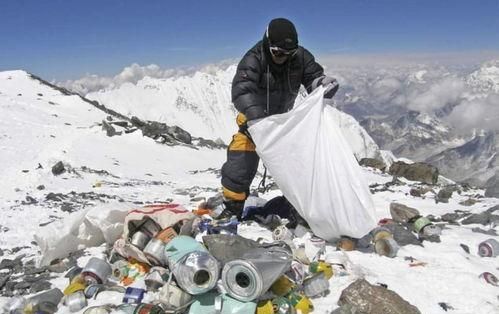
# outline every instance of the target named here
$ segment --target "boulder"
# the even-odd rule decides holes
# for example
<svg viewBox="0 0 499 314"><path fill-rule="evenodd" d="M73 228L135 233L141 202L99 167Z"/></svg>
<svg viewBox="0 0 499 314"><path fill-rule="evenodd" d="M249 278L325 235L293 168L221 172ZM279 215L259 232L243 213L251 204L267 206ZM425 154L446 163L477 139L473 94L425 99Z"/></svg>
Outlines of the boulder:
<svg viewBox="0 0 499 314"><path fill-rule="evenodd" d="M387 166L386 165L384 162L377 159L371 158L363 158L359 161L359 165L367 167L369 167L381 170L383 172L385 172Z"/></svg>
<svg viewBox="0 0 499 314"><path fill-rule="evenodd" d="M461 224L467 225L470 224L476 224L487 225L494 222L499 222L499 215L495 215L491 213L493 212L488 211L484 211L484 212L477 214L473 214L471 215L467 218L462 221L461 220Z"/></svg>
<svg viewBox="0 0 499 314"><path fill-rule="evenodd" d="M389 170L389 174L406 178L407 180L417 181L429 184L436 184L438 180L439 173L437 168L433 166L426 163L419 162L411 164L408 164L401 161L397 161L390 166Z"/></svg>
<svg viewBox="0 0 499 314"><path fill-rule="evenodd" d="M63 165L62 161L59 161L53 166L51 172L52 170L53 175L55 175L56 176L61 174L66 171L64 164Z"/></svg>
<svg viewBox="0 0 499 314"><path fill-rule="evenodd" d="M400 223L406 223L412 219L417 216L421 216L418 210L399 203L390 203L390 213L392 217L393 220Z"/></svg>
<svg viewBox="0 0 499 314"><path fill-rule="evenodd" d="M417 308L403 299L396 293L384 287L371 285L370 283L363 279L358 279L343 290L339 299L338 304L344 310L337 313L350 314L412 314L421 313Z"/></svg>

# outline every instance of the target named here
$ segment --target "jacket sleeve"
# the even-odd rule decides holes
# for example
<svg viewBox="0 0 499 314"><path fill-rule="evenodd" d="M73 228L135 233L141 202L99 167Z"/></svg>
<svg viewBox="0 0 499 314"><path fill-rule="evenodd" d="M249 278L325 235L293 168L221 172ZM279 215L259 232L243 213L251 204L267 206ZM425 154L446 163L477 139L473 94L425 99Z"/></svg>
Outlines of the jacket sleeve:
<svg viewBox="0 0 499 314"><path fill-rule="evenodd" d="M304 52L303 57L304 65L304 69L303 74L302 83L310 94L312 90L312 83L315 79L324 75L324 71L321 65L316 62L314 57L307 49L303 48Z"/></svg>
<svg viewBox="0 0 499 314"><path fill-rule="evenodd" d="M232 84L232 100L237 110L246 116L247 120L257 119L265 116L264 107L258 86L261 74L261 67L256 55L253 51L249 51L243 58L238 65Z"/></svg>

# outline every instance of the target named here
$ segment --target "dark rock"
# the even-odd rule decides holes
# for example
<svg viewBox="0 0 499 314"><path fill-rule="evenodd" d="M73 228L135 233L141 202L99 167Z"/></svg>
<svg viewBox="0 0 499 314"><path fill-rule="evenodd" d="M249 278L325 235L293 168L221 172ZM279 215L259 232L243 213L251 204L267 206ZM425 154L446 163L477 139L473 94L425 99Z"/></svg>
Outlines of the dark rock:
<svg viewBox="0 0 499 314"><path fill-rule="evenodd" d="M453 310L454 308L447 303L441 302L437 304L439 304L439 305L444 311Z"/></svg>
<svg viewBox="0 0 499 314"><path fill-rule="evenodd" d="M65 197L63 194L59 193L56 194L56 193L51 192L47 194L45 198L48 201L54 201L58 202L63 200Z"/></svg>
<svg viewBox="0 0 499 314"><path fill-rule="evenodd" d="M441 219L431 214L426 217L432 222L441 222Z"/></svg>
<svg viewBox="0 0 499 314"><path fill-rule="evenodd" d="M477 203L478 201L478 200L471 198L468 199L464 201L459 202L460 205L467 206L471 206Z"/></svg>
<svg viewBox="0 0 499 314"><path fill-rule="evenodd" d="M403 299L396 293L388 289L378 286L372 285L364 279L358 279L343 290L339 299L338 303L341 307L349 305L351 306L351 312L346 312L344 313L359 314L363 313L376 314L412 314L421 313L417 308Z"/></svg>
<svg viewBox="0 0 499 314"><path fill-rule="evenodd" d="M128 121L115 121L111 123L110 124L119 126L125 128L129 127L129 125Z"/></svg>
<svg viewBox="0 0 499 314"><path fill-rule="evenodd" d="M487 181L485 185L485 196L488 197L499 197L499 172L495 172L497 173Z"/></svg>
<svg viewBox="0 0 499 314"><path fill-rule="evenodd" d="M420 216L420 214L418 210L399 203L391 203L390 206L390 212L393 220L397 222L404 223L406 223L412 219L418 216Z"/></svg>
<svg viewBox="0 0 499 314"><path fill-rule="evenodd" d="M411 190L409 192L410 195L416 197L421 197L422 195L422 190L417 188L411 188Z"/></svg>
<svg viewBox="0 0 499 314"><path fill-rule="evenodd" d="M480 233L493 236L497 236L498 235L496 231L494 229L486 230L482 229L478 227L471 228L472 232Z"/></svg>
<svg viewBox="0 0 499 314"><path fill-rule="evenodd" d="M0 290L2 290L2 289L10 278L10 274L2 275L0 273Z"/></svg>
<svg viewBox="0 0 499 314"><path fill-rule="evenodd" d="M442 214L441 219L442 221L451 222L455 222L462 217L459 214L455 213L447 213L443 215Z"/></svg>
<svg viewBox="0 0 499 314"><path fill-rule="evenodd" d="M32 284L30 288L30 293L35 293L46 290L50 289L52 286L52 284L48 281L44 280L40 280Z"/></svg>
<svg viewBox="0 0 499 314"><path fill-rule="evenodd" d="M110 137L115 136L117 136L122 134L122 132L117 132L115 128L110 124L108 123L104 120L102 120L102 130L106 131L106 135Z"/></svg>
<svg viewBox="0 0 499 314"><path fill-rule="evenodd" d="M61 206L60 210L64 212L68 212L70 213L76 211L76 209L74 205L74 204L66 202L64 202Z"/></svg>
<svg viewBox="0 0 499 314"><path fill-rule="evenodd" d="M467 225L470 224L478 224L487 225L493 222L495 222L499 221L499 215L494 215L489 212L486 211L478 214L473 214L467 218L462 221L461 220L461 224Z"/></svg>
<svg viewBox="0 0 499 314"><path fill-rule="evenodd" d="M38 202L38 201L32 197L28 195L28 196L25 197L26 201L21 203L24 205L26 205L37 204Z"/></svg>
<svg viewBox="0 0 499 314"><path fill-rule="evenodd" d="M16 282L14 286L14 289L18 290L23 289L27 289L31 287L32 285L32 283L24 281L20 282Z"/></svg>
<svg viewBox="0 0 499 314"><path fill-rule="evenodd" d="M39 185L38 187L37 185L37 190L44 190L45 188L45 186L43 185Z"/></svg>
<svg viewBox="0 0 499 314"><path fill-rule="evenodd" d="M445 187L440 190L437 195L436 200L437 202L448 203L449 199L450 198L451 198L454 191L456 191L456 187L450 186L449 187Z"/></svg>
<svg viewBox="0 0 499 314"><path fill-rule="evenodd" d="M491 214L498 210L499 210L499 205L497 205L495 206L490 208L486 210L486 212Z"/></svg>
<svg viewBox="0 0 499 314"><path fill-rule="evenodd" d="M4 254L2 249L0 249L0 256L3 256ZM0 229L1 231L1 227L0 225Z"/></svg>
<svg viewBox="0 0 499 314"><path fill-rule="evenodd" d="M66 171L66 170L62 161L58 161L52 168L52 171L53 175L59 175Z"/></svg>
<svg viewBox="0 0 499 314"><path fill-rule="evenodd" d="M26 267L24 273L24 275L33 275L43 273L47 271L47 267L43 266L44 267L35 268L37 267Z"/></svg>
<svg viewBox="0 0 499 314"><path fill-rule="evenodd" d="M0 263L0 270L5 269L14 269L14 268L17 264L21 264L22 266L22 262L19 260L3 259Z"/></svg>
<svg viewBox="0 0 499 314"><path fill-rule="evenodd" d="M381 170L383 172L385 172L387 165L382 161L377 159L371 158L363 158L359 161L359 165L367 167L369 167Z"/></svg>
<svg viewBox="0 0 499 314"><path fill-rule="evenodd" d="M389 171L391 175L403 177L409 180L418 181L429 184L436 184L437 182L439 173L437 168L431 165L424 163L420 162L409 164L399 161L397 161L390 166Z"/></svg>
<svg viewBox="0 0 499 314"><path fill-rule="evenodd" d="M411 245L409 244L416 245L422 245L420 240L415 236L413 232L404 226L400 224L392 223L394 224L387 224L383 226L390 230L393 235L394 239L397 243L400 246Z"/></svg>
<svg viewBox="0 0 499 314"><path fill-rule="evenodd" d="M464 244L460 244L461 248L467 253L470 254L470 250L469 246L468 246Z"/></svg>

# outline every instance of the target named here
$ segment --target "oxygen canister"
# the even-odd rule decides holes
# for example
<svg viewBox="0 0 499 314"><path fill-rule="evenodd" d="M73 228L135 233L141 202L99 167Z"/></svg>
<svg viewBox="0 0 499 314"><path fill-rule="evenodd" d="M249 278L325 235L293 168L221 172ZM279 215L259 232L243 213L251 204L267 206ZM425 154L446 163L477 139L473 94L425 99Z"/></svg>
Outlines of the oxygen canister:
<svg viewBox="0 0 499 314"><path fill-rule="evenodd" d="M370 232L372 236L373 243L381 239L388 238L393 238L393 236L392 232L388 229L384 227L377 227Z"/></svg>
<svg viewBox="0 0 499 314"><path fill-rule="evenodd" d="M478 249L478 254L482 257L495 257L499 255L499 242L496 240L491 238L480 243Z"/></svg>
<svg viewBox="0 0 499 314"><path fill-rule="evenodd" d="M83 291L78 291L74 293L64 297L64 304L68 307L71 312L76 312L86 307L87 305L87 300Z"/></svg>
<svg viewBox="0 0 499 314"><path fill-rule="evenodd" d="M499 286L499 281L497 277L491 273L489 272L484 272L478 277L483 279L488 283L495 286Z"/></svg>
<svg viewBox="0 0 499 314"><path fill-rule="evenodd" d="M220 267L219 263L208 251L203 245L192 238L187 236L177 236L165 246L165 256L170 269L180 287L191 294L202 294L212 289L218 280L220 271Z"/></svg>
<svg viewBox="0 0 499 314"><path fill-rule="evenodd" d="M164 254L165 243L162 241L158 239L154 238L152 238L145 247L143 251L143 252L149 261L152 265L161 266L166 264Z"/></svg>
<svg viewBox="0 0 499 314"><path fill-rule="evenodd" d="M270 248L253 248L243 255L241 259L232 260L225 264L222 273L222 283L228 295L238 300L245 302L254 300L267 291L274 282L290 268L292 259L292 255L288 250L278 247Z"/></svg>
<svg viewBox="0 0 499 314"><path fill-rule="evenodd" d="M149 241L150 241L151 237L147 234L144 232L140 231L136 231L132 236L129 242L140 250L143 250L146 246Z"/></svg>
<svg viewBox="0 0 499 314"><path fill-rule="evenodd" d="M421 230L425 227L432 224L430 220L426 217L419 217L419 218L415 220L413 224L413 228L416 233L420 233Z"/></svg>
<svg viewBox="0 0 499 314"><path fill-rule="evenodd" d="M112 272L111 266L104 260L94 257L92 257L87 263L82 271L82 275L88 285L97 283L102 284L106 283Z"/></svg>
<svg viewBox="0 0 499 314"><path fill-rule="evenodd" d="M320 261L315 261L311 263L310 262L309 269L308 267L310 273L314 274L318 273L323 272L326 278L326 279L330 279L333 275L334 274L333 269L331 264L326 262L322 260L318 260Z"/></svg>
<svg viewBox="0 0 499 314"><path fill-rule="evenodd" d="M314 308L312 303L310 299L303 294L302 293L292 292L287 297L291 304L296 310L296 311L301 313L304 314L309 314L310 312L314 310Z"/></svg>
<svg viewBox="0 0 499 314"><path fill-rule="evenodd" d="M374 246L376 253L380 255L385 256L392 258L396 256L399 249L399 247L396 241L392 238L386 238L382 239L379 239L379 240L375 242Z"/></svg>

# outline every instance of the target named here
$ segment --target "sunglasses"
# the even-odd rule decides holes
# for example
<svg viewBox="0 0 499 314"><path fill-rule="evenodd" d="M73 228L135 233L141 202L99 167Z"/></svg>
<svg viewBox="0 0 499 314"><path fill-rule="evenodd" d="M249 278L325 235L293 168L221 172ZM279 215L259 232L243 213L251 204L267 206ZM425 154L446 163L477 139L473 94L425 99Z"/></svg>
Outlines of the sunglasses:
<svg viewBox="0 0 499 314"><path fill-rule="evenodd" d="M291 57L292 56L296 53L297 49L297 48L289 50L285 49L275 46L270 46L270 51L273 56L277 58L287 57Z"/></svg>

